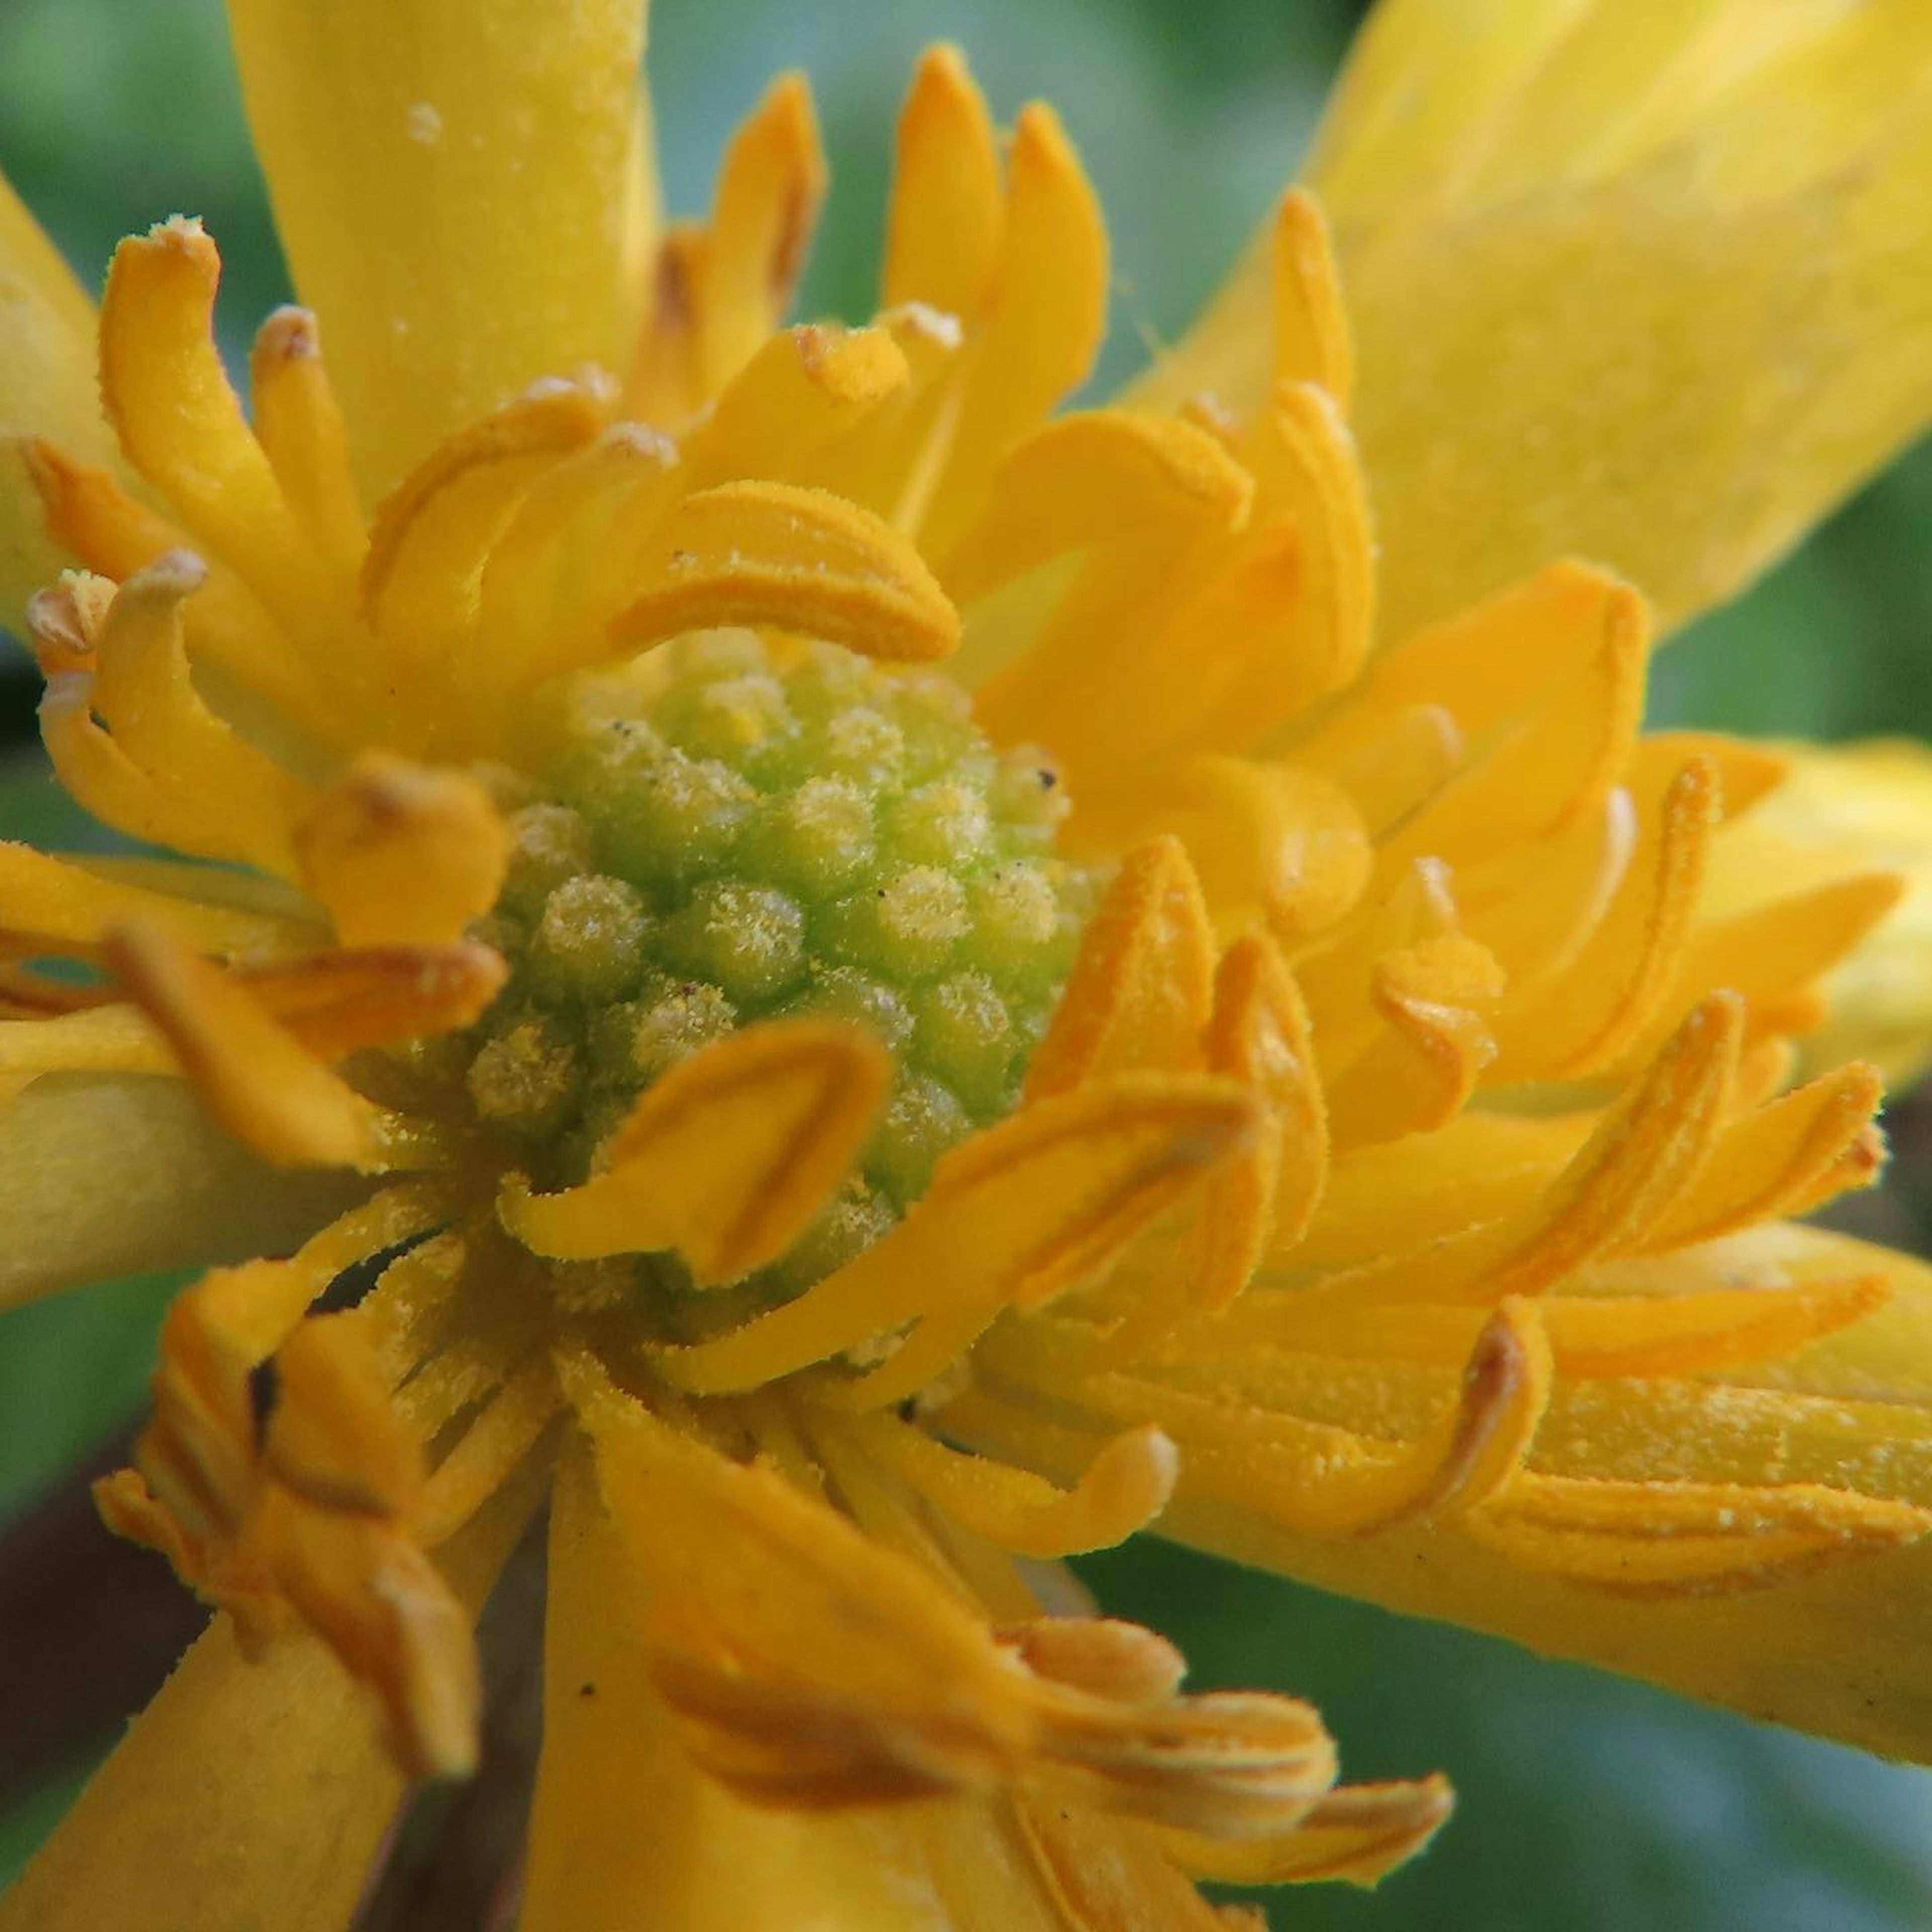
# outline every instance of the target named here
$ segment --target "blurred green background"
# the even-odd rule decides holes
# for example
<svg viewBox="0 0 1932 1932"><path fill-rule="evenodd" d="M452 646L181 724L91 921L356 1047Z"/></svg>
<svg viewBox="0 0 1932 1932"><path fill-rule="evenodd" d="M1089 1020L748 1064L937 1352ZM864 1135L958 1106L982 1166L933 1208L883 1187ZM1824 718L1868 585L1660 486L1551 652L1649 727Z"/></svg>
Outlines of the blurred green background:
<svg viewBox="0 0 1932 1932"><path fill-rule="evenodd" d="M1932 1779L1450 1631L1414 1624L1143 1542L1083 1566L1108 1608L1166 1629L1192 1658L1197 1684L1268 1684L1300 1691L1322 1705L1358 1778L1448 1769L1460 1790L1460 1814L1433 1852L1370 1898L1328 1887L1275 1897L1272 1923L1312 1928L1624 1928L1642 1923L1718 1932L1820 1927L1839 1932L1904 1932L1932 1924ZM789 0L660 0L652 56L669 199L680 209L702 206L720 142L778 68L802 65L815 82L836 174L833 202L806 294L807 310L862 315L875 273L892 122L916 51L935 36L960 41L1003 115L1036 93L1059 106L1102 190L1117 245L1115 322L1106 377L1130 370L1147 343L1178 331L1295 164L1361 8L1340 0L848 0L808 8ZM177 211L205 217L224 253L224 327L237 343L288 290L230 76L219 0L0 0L0 163L92 284L121 233ZM1658 667L1654 710L1663 720L1828 737L1932 728L1931 452L1922 449L1864 493L1749 596L1671 646ZM63 1468L137 1409L167 1283L123 1284L10 1318L0 1347L0 1510L59 1517ZM72 838L75 829L39 774L30 736L35 682L17 654L0 669L0 825L10 835ZM64 1804L106 1733L73 1736L64 1760L0 1766L0 1877L13 1870ZM1923 1174L1904 1179L1884 1232L1924 1246ZM17 1682L25 1625L0 1634Z"/></svg>

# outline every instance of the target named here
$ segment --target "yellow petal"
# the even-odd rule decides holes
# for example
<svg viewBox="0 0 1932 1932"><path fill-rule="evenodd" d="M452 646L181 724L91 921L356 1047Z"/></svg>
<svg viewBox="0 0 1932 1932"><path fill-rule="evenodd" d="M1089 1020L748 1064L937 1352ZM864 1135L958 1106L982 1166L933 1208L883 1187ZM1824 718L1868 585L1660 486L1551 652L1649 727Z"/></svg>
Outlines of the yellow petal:
<svg viewBox="0 0 1932 1932"><path fill-rule="evenodd" d="M1570 548L1605 559L1645 588L1666 628L1738 590L1911 434L1932 410L1932 380L1919 348L1932 317L1932 218L1927 215L1928 22L1921 8L1894 3L1844 14L1823 9L1688 8L1646 33L1611 8L1583 9L1558 45L1432 152L1409 137L1406 159L1434 190L1395 206L1346 187L1356 117L1378 104L1357 94L1330 128L1312 170L1318 191L1329 183L1363 368L1359 425L1383 522L1389 614L1396 628L1452 608L1552 553ZM1412 4L1380 23L1385 40L1398 40L1427 9Z"/></svg>
<svg viewBox="0 0 1932 1932"><path fill-rule="evenodd" d="M754 1805L734 1796L695 1766L652 1683L640 1622L609 1615L613 1581L632 1574L630 1558L586 1472L579 1466L560 1484L554 1522L546 1638L546 1717L521 1922L526 1932L629 1932L643 1898L661 1932L741 1932L761 1924L832 1929L874 1924L916 1932L944 1932L975 1922L1020 1932L1059 1932L1064 1921L1030 1877L1030 1864L991 1810L975 1801L817 1813Z"/></svg>
<svg viewBox="0 0 1932 1932"><path fill-rule="evenodd" d="M943 554L978 507L994 466L1006 449L1084 379L1098 351L1105 324L1108 258L1106 228L1094 191L1058 118L1050 108L1036 102L1022 110L1012 136L1006 218L988 312L960 406L959 422L944 481L932 506L928 547Z"/></svg>
<svg viewBox="0 0 1932 1932"><path fill-rule="evenodd" d="M581 1186L549 1196L507 1192L499 1210L512 1232L538 1253L570 1258L674 1248L685 1256L700 1284L730 1281L775 1258L796 1240L845 1177L872 1130L892 1082L890 1057L873 1037L854 1028L798 1021L746 1028L680 1064L648 1091L613 1140L603 1171Z"/></svg>
<svg viewBox="0 0 1932 1932"><path fill-rule="evenodd" d="M362 609L382 647L371 670L400 703L398 727L426 742L436 736L434 716L425 727L412 710L440 711L466 682L468 643L478 614L482 576L492 548L532 488L569 454L590 443L603 426L603 410L584 387L558 382L523 396L437 445L382 500L371 530L359 578Z"/></svg>
<svg viewBox="0 0 1932 1932"><path fill-rule="evenodd" d="M1155 1427L1123 1432L1098 1454L1071 1492L1060 1492L1036 1475L987 1458L962 1454L946 1448L919 1427L875 1413L857 1418L850 1424L865 1451L898 1474L951 1519L1007 1549L1042 1558L1114 1546L1156 1518L1172 1491L1178 1457L1172 1443Z"/></svg>
<svg viewBox="0 0 1932 1932"><path fill-rule="evenodd" d="M1170 1831L1161 1833L1162 1847L1192 1876L1231 1883L1274 1884L1336 1880L1370 1886L1424 1848L1450 1816L1454 1798L1448 1782L1438 1774L1424 1780L1342 1786L1319 1802L1298 1824L1279 1837L1232 1844Z"/></svg>
<svg viewBox="0 0 1932 1932"><path fill-rule="evenodd" d="M1813 1064L1824 1066L1853 1056L1875 1061L1895 1085L1922 1067L1932 1047L1932 763L1922 747L1901 739L1840 748L1784 746L1788 776L1754 811L1724 832L1713 845L1706 907L1719 916L1880 866L1890 868L1908 883L1904 898L1826 980L1830 1022L1807 1046Z"/></svg>
<svg viewBox="0 0 1932 1932"><path fill-rule="evenodd" d="M585 364L616 372L627 365L646 278L637 76L644 30L643 0L594 0L566 14L523 0L478 8L441 0L355 0L320 13L296 0L236 0L230 16L249 116L301 298L321 316L363 489L378 497L442 438L547 376L574 376Z"/></svg>
<svg viewBox="0 0 1932 1932"><path fill-rule="evenodd" d="M464 772L428 770L372 751L352 762L296 829L295 842L305 886L328 910L344 945L452 944L494 904L509 857L510 832L479 782Z"/></svg>
<svg viewBox="0 0 1932 1932"><path fill-rule="evenodd" d="M319 1644L290 1641L257 1662L244 1662L225 1617L201 1637L0 1907L3 1932L88 1932L110 1924L132 1932L232 1932L238 1925L274 1925L279 1932L338 1932L350 1916L376 1850L403 1796L402 1780L388 1762L359 1692Z"/></svg>
<svg viewBox="0 0 1932 1932"><path fill-rule="evenodd" d="M14 626L28 592L55 577L64 560L48 537L20 446L31 436L53 437L96 463L110 459L112 445L99 410L94 374L93 319L88 301L52 244L4 179L0 179L0 328L8 348L0 363L0 623Z"/></svg>
<svg viewBox="0 0 1932 1932"><path fill-rule="evenodd" d="M722 164L694 298L698 310L700 399L715 395L744 364L789 309L826 190L826 172L808 86L800 75L782 76L735 137Z"/></svg>
<svg viewBox="0 0 1932 1932"><path fill-rule="evenodd" d="M340 410L322 359L319 324L310 311L286 305L271 314L257 334L250 359L254 429L297 526L340 577L352 575L359 566L366 539L366 521L358 499Z"/></svg>
<svg viewBox="0 0 1932 1932"><path fill-rule="evenodd" d="M1550 1L1452 10L1413 0L1380 10L1341 88L1311 171L1335 227L1360 358L1358 424L1383 529L1384 608L1393 635L1443 616L1560 553L1599 556L1644 587L1666 628L1739 587L1913 433L1932 409L1932 378L1921 346L1932 318L1927 96L1932 24L1911 0L1858 8L1755 7L1741 0L1634 18L1627 9ZM1254 404L1268 369L1268 263L1264 238L1179 357L1186 381Z"/></svg>
<svg viewBox="0 0 1932 1932"><path fill-rule="evenodd" d="M689 629L734 625L766 626L844 644L868 655L892 660L925 660L946 655L958 644L958 618L913 544L871 513L822 491L780 484L742 482L724 484L686 499L653 532L634 578L633 602L611 626L608 651L638 648Z"/></svg>
<svg viewBox="0 0 1932 1932"><path fill-rule="evenodd" d="M119 244L110 267L100 322L102 399L130 462L170 500L195 536L227 562L297 632L332 615L340 593L302 538L224 370L213 335L213 311L221 267L217 250L198 222L176 217Z"/></svg>
<svg viewBox="0 0 1932 1932"><path fill-rule="evenodd" d="M746 1388L809 1365L916 1318L967 1318L966 1340L1008 1302L1034 1305L1102 1270L1159 1211L1182 1196L1252 1130L1256 1108L1247 1092L1232 1082L1129 1072L1036 1103L958 1147L940 1164L931 1190L896 1230L796 1300L714 1341L659 1354L658 1371L677 1386L700 1393Z"/></svg>
<svg viewBox="0 0 1932 1932"><path fill-rule="evenodd" d="M924 55L900 120L884 284L884 302L890 308L917 302L966 321L976 321L982 312L996 270L1006 214L995 134L986 103L957 49L942 45Z"/></svg>
<svg viewBox="0 0 1932 1932"><path fill-rule="evenodd" d="M160 924L199 950L230 954L270 950L286 944L302 930L277 919L219 903L210 904L100 876L81 866L18 844L0 844L0 930L22 938L88 946L98 943L110 926L120 920L136 916Z"/></svg>
<svg viewBox="0 0 1932 1932"><path fill-rule="evenodd" d="M230 674L275 706L287 719L326 742L340 738L342 728L316 674L317 667L285 633L238 575L217 559L200 592L184 611L191 658ZM104 469L80 464L48 442L34 441L25 448L27 468L52 537L86 568L115 581L123 580L170 551L188 547L187 531L137 501Z"/></svg>
<svg viewBox="0 0 1932 1932"><path fill-rule="evenodd" d="M182 608L205 581L206 568L191 554L171 551L125 581L110 605L95 646L98 667L91 705L108 728L118 749L182 808L203 823L190 848L213 856L238 859L284 878L293 875L291 826L310 801L308 788L237 733L204 702L190 676Z"/></svg>
<svg viewBox="0 0 1932 1932"><path fill-rule="evenodd" d="M166 1038L189 1081L220 1124L252 1150L277 1165L349 1166L368 1169L381 1164L383 1126L379 1111L298 1045L294 1036L218 970L183 949L159 928L132 923L118 927L108 936L104 955L135 999Z"/></svg>
<svg viewBox="0 0 1932 1932"><path fill-rule="evenodd" d="M1028 1070L1026 1093L1034 1100L1073 1089L1088 1080L1131 1067L1185 1071L1202 1064L1202 1033L1212 1009L1214 939L1198 884L1179 842L1168 838L1155 841L1129 855L1086 928L1072 974Z"/></svg>
<svg viewBox="0 0 1932 1932"><path fill-rule="evenodd" d="M284 1252L353 1198L357 1184L335 1174L280 1172L255 1160L210 1121L180 1081L146 1076L56 1076L41 1081L0 1109L0 1123L15 1155L0 1165L0 1221L10 1232L0 1250L0 1302L10 1306L78 1284L195 1263L234 1262L257 1253Z"/></svg>

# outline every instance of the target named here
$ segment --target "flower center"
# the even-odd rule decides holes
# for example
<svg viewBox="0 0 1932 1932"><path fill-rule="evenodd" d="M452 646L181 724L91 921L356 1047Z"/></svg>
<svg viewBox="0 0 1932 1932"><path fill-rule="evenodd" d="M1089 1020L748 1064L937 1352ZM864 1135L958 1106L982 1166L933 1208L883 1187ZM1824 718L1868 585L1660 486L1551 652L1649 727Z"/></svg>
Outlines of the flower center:
<svg viewBox="0 0 1932 1932"><path fill-rule="evenodd" d="M506 990L464 1042L469 1096L482 1119L523 1142L540 1186L581 1182L640 1094L682 1058L741 1025L804 1015L845 1018L869 1028L895 1054L898 1074L890 1105L856 1172L818 1223L755 1283L761 1298L796 1294L884 1233L926 1189L938 1159L967 1134L1008 1112L1066 977L1092 893L1091 874L1053 854L1054 830L1067 808L1051 767L1030 752L996 751L973 722L964 692L939 675L889 672L836 646L778 644L736 631L695 634L578 691L542 796L526 796L512 813L515 853L488 937L512 964ZM648 1264L670 1285L680 1271L660 1258Z"/></svg>

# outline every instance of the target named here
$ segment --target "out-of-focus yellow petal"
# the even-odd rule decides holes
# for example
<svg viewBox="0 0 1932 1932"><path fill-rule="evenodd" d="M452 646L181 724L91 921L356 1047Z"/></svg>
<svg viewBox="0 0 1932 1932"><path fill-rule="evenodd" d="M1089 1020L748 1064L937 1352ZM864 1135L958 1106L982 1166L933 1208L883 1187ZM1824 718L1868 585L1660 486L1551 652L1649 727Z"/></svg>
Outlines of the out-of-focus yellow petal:
<svg viewBox="0 0 1932 1932"><path fill-rule="evenodd" d="M0 1166L0 1222L9 1232L0 1249L0 1304L14 1305L69 1286L158 1269L283 1252L338 1211L360 1189L339 1175L279 1172L256 1160L212 1124L179 1080L147 1076L51 1075L0 1108L0 1129L13 1153Z"/></svg>
<svg viewBox="0 0 1932 1932"><path fill-rule="evenodd" d="M1932 758L1922 745L1888 740L1842 748L1780 746L1789 760L1789 776L1748 814L1726 827L1713 844L1705 904L1718 917L1880 867L1894 868L1907 883L1903 900L1826 980L1831 1018L1805 1044L1812 1064L1827 1066L1853 1056L1874 1062L1894 1084L1922 1070L1932 1049Z"/></svg>
<svg viewBox="0 0 1932 1932"><path fill-rule="evenodd" d="M809 1812L748 1804L699 1770L678 1738L670 1712L652 1684L640 1618L610 1616L611 1595L633 1573L622 1541L584 1471L578 1468L560 1486L552 1534L544 1744L532 1826L530 1868L520 1922L526 1932L616 1932L635 1924L640 1899L662 1932L741 1932L761 1927L814 1932L872 1924L934 1932L976 1922L1025 1932L1058 1932L1061 1920L1026 1868L1029 1863L997 1809L975 1800Z"/></svg>
<svg viewBox="0 0 1932 1932"><path fill-rule="evenodd" d="M97 401L92 312L86 297L51 242L4 179L0 178L0 338L7 346L0 361L0 627L15 627L26 595L55 576L63 560L46 535L40 508L19 446L26 437L50 436L95 462L110 460L113 445Z"/></svg>
<svg viewBox="0 0 1932 1932"><path fill-rule="evenodd" d="M479 782L466 774L424 768L372 751L352 763L296 831L296 847L308 888L330 913L344 944L450 944L493 904L508 862L511 834Z"/></svg>
<svg viewBox="0 0 1932 1932"><path fill-rule="evenodd" d="M1574 550L1607 562L1644 588L1666 628L1740 588L1932 414L1932 17L1914 0L1858 6L1718 0L1646 14L1582 0L1456 6L1404 0L1378 10L1342 86L1310 172L1334 224L1359 356L1356 422L1382 525L1384 612L1390 635L1445 615L1553 556ZM1264 236L1161 382L1214 390L1251 410L1270 374L1270 245Z"/></svg>
<svg viewBox="0 0 1932 1932"><path fill-rule="evenodd" d="M388 1762L361 1693L319 1644L292 1641L256 1662L244 1661L225 1618L202 1636L0 1908L3 1932L86 1932L110 1925L134 1932L230 1932L240 1926L274 1926L279 1932L337 1932L350 1916L375 1850L402 1796L403 1781Z"/></svg>
<svg viewBox="0 0 1932 1932"><path fill-rule="evenodd" d="M373 496L386 490L440 439L547 376L572 376L586 363L616 372L628 365L646 280L638 183L643 130L636 91L645 16L643 0L594 0L563 10L525 0L360 0L320 9L298 0L232 0L229 13L250 122L302 298L322 317L361 483Z"/></svg>

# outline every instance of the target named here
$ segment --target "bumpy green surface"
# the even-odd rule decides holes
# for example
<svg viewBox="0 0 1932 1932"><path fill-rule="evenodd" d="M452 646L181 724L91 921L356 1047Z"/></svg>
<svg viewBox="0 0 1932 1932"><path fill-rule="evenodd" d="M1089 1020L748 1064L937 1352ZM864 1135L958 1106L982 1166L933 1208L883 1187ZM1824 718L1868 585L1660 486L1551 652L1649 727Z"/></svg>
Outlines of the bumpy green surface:
<svg viewBox="0 0 1932 1932"><path fill-rule="evenodd" d="M569 1184L595 1169L598 1148L646 1088L692 1051L744 1024L787 1016L830 1015L868 1026L893 1051L899 1070L895 1093L858 1175L764 1286L784 1293L817 1278L881 1234L927 1186L937 1159L970 1131L1006 1113L1066 974L1092 891L1088 877L1052 854L1054 829L1066 808L1052 769L1036 755L994 751L972 722L963 693L938 675L891 674L835 646L774 647L735 631L683 639L636 671L587 686L578 695L546 794L515 808L516 854L489 936L512 963L511 985L466 1044L467 1094L482 1118L525 1142L541 1185Z"/></svg>

